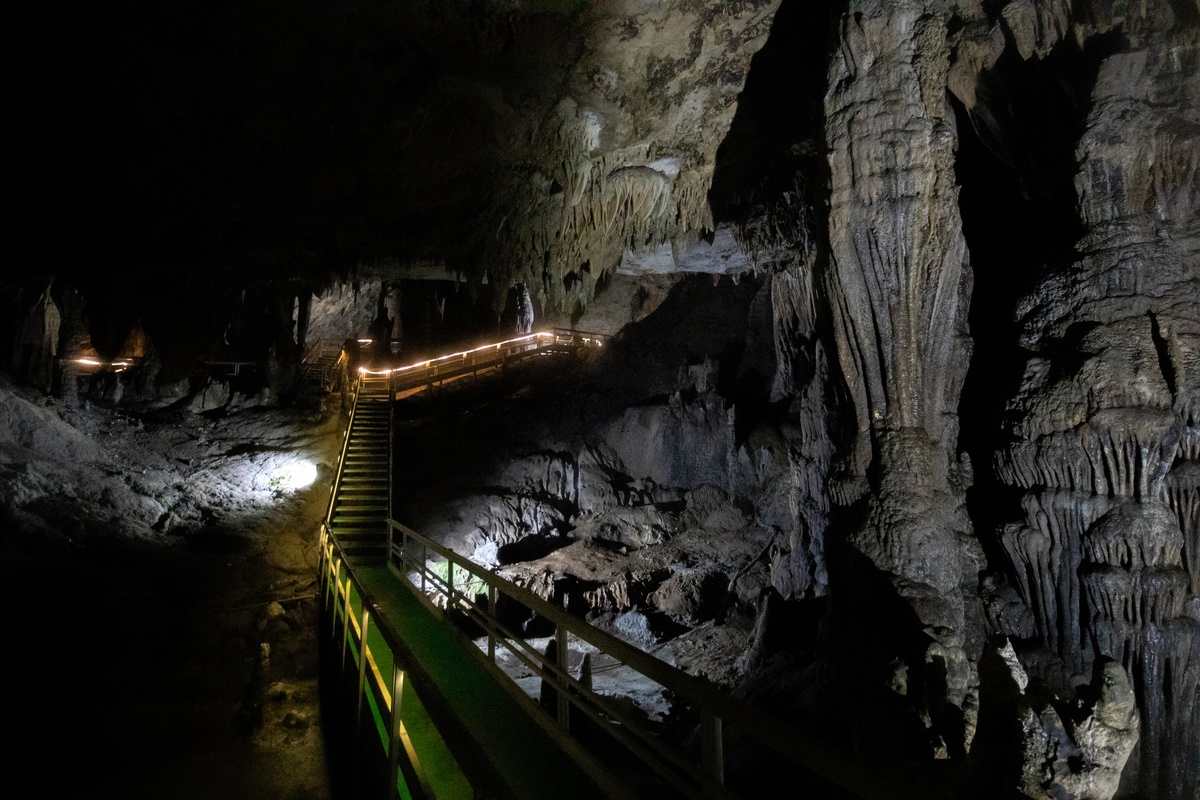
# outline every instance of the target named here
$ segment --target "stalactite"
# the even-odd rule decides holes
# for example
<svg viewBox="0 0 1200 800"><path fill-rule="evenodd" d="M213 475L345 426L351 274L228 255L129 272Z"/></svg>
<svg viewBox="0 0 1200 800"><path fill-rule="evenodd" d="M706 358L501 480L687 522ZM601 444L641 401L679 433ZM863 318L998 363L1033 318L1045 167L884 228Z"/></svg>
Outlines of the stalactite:
<svg viewBox="0 0 1200 800"><path fill-rule="evenodd" d="M1068 490L1048 490L1025 495L1024 506L1032 527L1014 526L1003 533L1002 542L1017 570L1017 578L1022 597L1035 612L1040 635L1072 668L1082 672L1090 665L1090 659L1085 653L1086 641L1082 630L1081 591L1077 573L1081 562L1080 543L1083 534L1093 522L1107 512L1111 504L1106 498L1084 495Z"/></svg>
<svg viewBox="0 0 1200 800"><path fill-rule="evenodd" d="M1190 576L1192 594L1200 597L1200 462L1177 460L1164 482L1165 500L1175 516L1183 536L1183 563Z"/></svg>
<svg viewBox="0 0 1200 800"><path fill-rule="evenodd" d="M776 402L792 397L792 412L782 432L788 445L789 494L788 501L791 525L787 548L779 550L772 564L772 582L785 598L825 595L828 582L825 562L824 543L830 510L828 476L834 459L835 447L828 401L830 376L828 358L816 332L817 313L811 263L794 263L771 278L771 298L776 360L776 373L772 382L771 398Z"/></svg>
<svg viewBox="0 0 1200 800"><path fill-rule="evenodd" d="M1155 12L1131 27L1132 49L1109 57L1100 65L1091 112L1076 151L1082 165L1075 178L1080 214L1087 230L1077 246L1079 258L1070 268L1050 272L1018 306L1022 344L1032 351L1019 391L1009 404L1009 443L996 455L996 473L1002 482L1025 489L1026 522L1008 527L1000 538L1013 563L1020 591L1037 619L1039 638L1082 677L1101 656L1116 660L1127 671L1141 710L1141 737L1127 768L1129 785L1143 796L1192 797L1199 788L1200 728L1196 721L1200 664L1196 557L1197 545L1198 438L1193 427L1197 370L1196 319L1200 319L1200 296L1190 272L1187 241L1195 232L1194 136L1182 134L1168 108L1200 107L1194 35L1175 32L1169 12ZM1177 35L1191 40L1186 59L1170 45ZM1005 14L1013 25L1019 14Z"/></svg>

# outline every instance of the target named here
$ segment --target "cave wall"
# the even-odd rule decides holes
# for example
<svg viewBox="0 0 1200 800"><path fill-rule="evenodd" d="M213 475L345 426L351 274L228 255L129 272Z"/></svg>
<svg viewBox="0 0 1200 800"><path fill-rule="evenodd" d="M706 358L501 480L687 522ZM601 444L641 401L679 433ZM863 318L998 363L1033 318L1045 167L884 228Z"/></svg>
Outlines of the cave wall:
<svg viewBox="0 0 1200 800"><path fill-rule="evenodd" d="M88 63L35 103L19 186L27 198L18 250L33 274L60 275L63 352L78 352L85 315L95 348L110 351L141 321L167 383L177 383L200 355L231 348L275 365L298 358L295 300L312 296L307 343L331 345L379 324L388 280L401 283L406 337L437 340L430 304L446 294L453 325L504 323L512 286L528 287L540 321L639 320L650 361L605 385L631 407L613 411L601 433L626 468L686 495L712 483L757 509L752 526L771 530L767 581L780 598L821 616L820 629L801 632L815 686L805 708L858 752L922 763L951 762L965 774L1036 796L1112 796L1194 797L1200 777L1200 311L1200 6L1193 0L852 0L680 0L662 3L288 3L266 0L208 11L187 3L140 16L133 10L49 25L30 41ZM1020 687L1000 713L988 709L998 681ZM1024 730L1007 739L989 727L998 716ZM711 273L711 293L679 275ZM91 139L69 138L86 118Z"/></svg>
<svg viewBox="0 0 1200 800"><path fill-rule="evenodd" d="M951 54L943 15L918 3L863 4L842 19L838 47L831 62L825 115L831 177L827 292L838 362L855 414L857 436L845 453L844 502L866 502L845 542L886 577L930 641L922 662L940 661L946 673L939 700L961 709L973 679L965 648L967 634L962 585L974 583L981 559L962 505L967 476L955 457L958 432L956 409L970 351L965 322L971 276L954 183L954 120L945 89Z"/></svg>
<svg viewBox="0 0 1200 800"><path fill-rule="evenodd" d="M810 192L805 235L792 237L796 260L775 273L776 386L794 399L790 419L802 425L795 442L824 457L795 458L796 507L811 509L803 530L820 530L819 571L798 558L790 596L803 597L817 571L831 599L823 643L830 689L842 699L858 692L877 739L903 737L904 719L921 719L907 757L952 759L969 753L990 679L979 676L995 635L1011 636L1035 683L1021 702L1044 715L1002 746L1026 751L1021 791L1086 796L1192 796L1197 773L1196 658L1194 389L1185 378L1195 360L1197 147L1196 12L1186 4L941 4L852 3L834 24L823 113L829 195ZM955 169L962 122L973 147L990 149L1016 199L995 201L998 220L989 223L987 201L970 202L987 274L988 294L972 296L972 267L959 206ZM1081 112L1052 110L1043 133L1020 93L1039 94L1028 82L1040 69ZM1045 209L1025 245L995 248L1021 263L1004 263L985 243L1023 234L995 226L1037 214ZM973 364L966 320L972 302L981 310L986 359ZM967 431L960 431L960 403L968 368L998 374L975 379ZM801 187L823 178L811 164L795 163ZM1109 707L1096 700L1095 686L1119 685L1112 697ZM1078 714L1092 702L1095 721L1084 726ZM828 352L833 374L818 367ZM806 407L804 390L821 399Z"/></svg>
<svg viewBox="0 0 1200 800"><path fill-rule="evenodd" d="M1174 16L1162 8L1131 18L1123 28L1128 44L1100 63L1089 112L1076 152L1080 167L1075 180L1082 233L1074 262L1044 276L1018 306L1021 343L1028 353L1024 375L1004 426L1010 441L996 454L999 479L1023 490L1024 520L1007 526L1000 535L1022 594L1036 617L1038 640L1076 673L1090 673L1097 659L1114 659L1131 675L1142 716L1141 739L1121 783L1125 790L1148 796L1190 796L1198 791L1196 711L1200 645L1195 576L1196 531L1193 514L1197 388L1194 382L1200 300L1197 267L1197 126L1200 97L1195 29L1180 29Z"/></svg>

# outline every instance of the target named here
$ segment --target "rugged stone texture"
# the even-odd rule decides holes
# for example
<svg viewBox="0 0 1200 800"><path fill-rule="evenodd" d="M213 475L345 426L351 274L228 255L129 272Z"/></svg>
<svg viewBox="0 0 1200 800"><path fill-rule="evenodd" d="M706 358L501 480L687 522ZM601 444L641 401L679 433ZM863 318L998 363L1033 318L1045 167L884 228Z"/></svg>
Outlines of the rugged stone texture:
<svg viewBox="0 0 1200 800"><path fill-rule="evenodd" d="M41 290L18 292L12 303L13 315L9 324L13 345L11 353L6 353L6 360L15 374L46 391L50 391L55 374L55 357L58 353L60 328L62 323L62 314L51 296L51 281L43 283Z"/></svg>
<svg viewBox="0 0 1200 800"><path fill-rule="evenodd" d="M717 148L728 130L751 58L766 39L778 4L772 0L761 3L671 3L623 7L598 5L571 20L581 45L564 76L553 110L532 129L532 165L509 173L488 219L499 245L477 254L495 281L527 284L543 308L582 313L592 298L598 280L622 261L623 250L635 251L624 259L634 271L659 271L663 255L668 255L674 271L694 260L701 271L728 271L728 249L699 243L699 236L716 230L707 199Z"/></svg>
<svg viewBox="0 0 1200 800"><path fill-rule="evenodd" d="M369 336L378 313L379 297L379 283L362 284L347 282L336 282L313 298L310 307L306 344L311 351L318 352L323 349L340 349L347 339L357 336Z"/></svg>
<svg viewBox="0 0 1200 800"><path fill-rule="evenodd" d="M954 119L945 94L951 55L944 17L934 3L856 3L854 13L842 17L829 74L825 127L831 178L827 295L832 311L836 357L853 405L856 439L843 457L841 502L862 501L861 521L847 536L848 545L884 576L898 600L909 608L918 630L908 635L925 638L924 662L943 676L929 680L933 715L941 713L940 701L961 708L975 680L964 647L968 633L962 586L973 586L981 558L962 505L967 476L953 454L958 432L956 406L970 351L964 323L971 275L954 184ZM926 698L913 696L914 708L927 715ZM934 733L949 741L954 735L947 730Z"/></svg>
<svg viewBox="0 0 1200 800"><path fill-rule="evenodd" d="M812 255L772 275L770 293L775 368L769 394L774 403L790 398L789 422L780 428L787 451L788 474L774 493L784 504L776 524L789 535L772 562L773 583L785 599L824 595L829 588L824 549L831 506L829 480L834 460L838 418L826 345L818 332L817 289L815 285Z"/></svg>
<svg viewBox="0 0 1200 800"><path fill-rule="evenodd" d="M1077 723L1064 725L1064 721L1052 706L1045 706L1038 714L1027 703L1021 703L1024 758L1020 788L1023 794L1032 798L1070 797L1091 800L1107 800L1116 794L1123 767L1138 739L1139 716L1133 691L1124 670L1114 662L1108 662L1102 667L1094 688L1099 695L1087 716ZM1019 665L1014 665L1014 675L1019 674Z"/></svg>
<svg viewBox="0 0 1200 800"><path fill-rule="evenodd" d="M1039 641L1056 652L1076 674L1089 672L1098 657L1113 659L1128 671L1141 709L1141 736L1122 783L1123 791L1143 796L1192 797L1199 790L1200 729L1195 725L1200 668L1200 627L1195 611L1194 456L1188 446L1196 420L1200 293L1197 167L1200 163L1200 43L1194 29L1178 27L1168 8L1157 6L1124 20L1130 47L1103 60L1092 95L1093 105L1077 150L1081 165L1076 184L1085 234L1077 245L1078 261L1047 276L1019 306L1023 345L1031 351L1019 394L1010 402L1009 444L997 457L997 472L1004 482L1025 489L1026 522L1006 529L1001 539L1015 567L1021 594L1034 613ZM1039 52L1043 41L1061 36L1061 15L1040 4L1005 12L1023 52ZM1073 796L1110 796L1114 765L1096 767L1102 788L1072 785Z"/></svg>

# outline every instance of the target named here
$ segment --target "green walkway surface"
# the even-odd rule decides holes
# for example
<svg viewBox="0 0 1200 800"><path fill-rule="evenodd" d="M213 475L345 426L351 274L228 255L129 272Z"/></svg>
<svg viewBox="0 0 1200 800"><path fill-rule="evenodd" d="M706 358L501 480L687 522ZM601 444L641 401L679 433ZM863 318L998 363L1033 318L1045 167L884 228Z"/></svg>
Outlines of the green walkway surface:
<svg viewBox="0 0 1200 800"><path fill-rule="evenodd" d="M613 786L601 788L562 747L566 735L555 736L531 717L526 707L500 683L500 679L477 656L478 651L442 615L423 604L409 584L385 565L354 565L353 574L408 650L400 656L410 675L421 678L420 691L430 718L436 721L453 753L468 775L487 772L500 782L506 797L552 800L606 798L626 793ZM466 735L457 737L447 730L447 724Z"/></svg>

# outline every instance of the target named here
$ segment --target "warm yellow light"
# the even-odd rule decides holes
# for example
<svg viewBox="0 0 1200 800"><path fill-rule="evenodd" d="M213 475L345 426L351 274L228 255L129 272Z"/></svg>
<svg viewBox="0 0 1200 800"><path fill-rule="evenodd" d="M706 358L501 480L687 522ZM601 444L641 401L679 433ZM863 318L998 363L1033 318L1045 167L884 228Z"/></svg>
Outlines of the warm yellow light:
<svg viewBox="0 0 1200 800"><path fill-rule="evenodd" d="M101 362L97 360L89 358L79 358L81 359L76 359L77 363L93 366L101 366Z"/></svg>
<svg viewBox="0 0 1200 800"><path fill-rule="evenodd" d="M555 342L559 337L554 331L543 331L492 344L487 344L470 350L458 352L432 359L418 362L405 366L384 370L370 370L364 367L358 368L361 375L389 375L416 370L427 370L434 366L457 359L463 359L472 354L487 350L499 350L509 345L514 345L533 340L536 345L544 338ZM598 346L603 346L601 341L588 337L582 337L582 341L586 343L594 343ZM370 342L370 339L360 339L359 342Z"/></svg>

